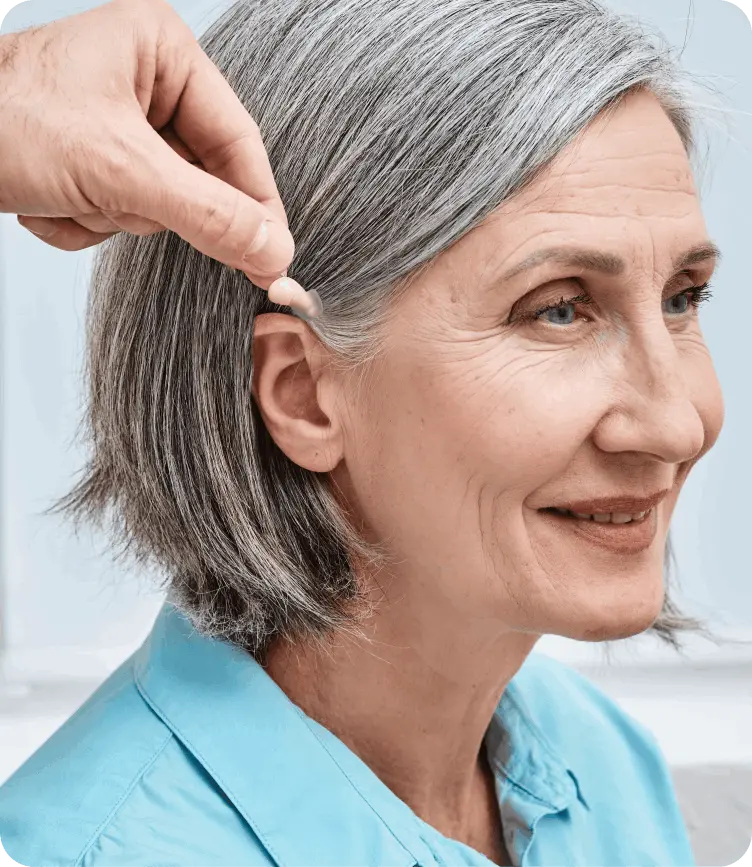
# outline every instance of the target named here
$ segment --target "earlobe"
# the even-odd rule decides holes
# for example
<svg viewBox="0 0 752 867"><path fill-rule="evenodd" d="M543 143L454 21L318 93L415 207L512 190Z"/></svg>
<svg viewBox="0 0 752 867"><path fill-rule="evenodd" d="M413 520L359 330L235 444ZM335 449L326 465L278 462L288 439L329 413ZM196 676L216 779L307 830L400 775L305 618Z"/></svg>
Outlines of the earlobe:
<svg viewBox="0 0 752 867"><path fill-rule="evenodd" d="M269 313L258 316L254 323L252 393L267 429L277 445L290 459L300 466L315 472L329 472L342 460L342 438L338 412L330 396L335 394L332 368L327 364L326 351L319 339L304 321L297 317L279 313Z"/></svg>

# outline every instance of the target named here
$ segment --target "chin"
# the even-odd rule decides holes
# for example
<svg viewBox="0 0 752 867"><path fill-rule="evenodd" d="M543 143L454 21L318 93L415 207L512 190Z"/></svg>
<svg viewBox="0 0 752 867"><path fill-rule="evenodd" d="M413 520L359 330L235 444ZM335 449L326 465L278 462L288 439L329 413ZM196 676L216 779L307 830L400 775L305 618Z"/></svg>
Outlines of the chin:
<svg viewBox="0 0 752 867"><path fill-rule="evenodd" d="M613 593L604 594L601 600L590 598L586 607L579 607L555 633L576 640L591 642L602 642L629 638L644 632L652 626L661 613L665 595L662 579L656 586L632 588L632 592L622 593L616 599Z"/></svg>
<svg viewBox="0 0 752 867"><path fill-rule="evenodd" d="M620 623L594 624L583 630L581 635L577 636L577 640L596 643L631 638L644 632L651 627L657 618L659 612L649 618L640 620L636 619L626 619Z"/></svg>
<svg viewBox="0 0 752 867"><path fill-rule="evenodd" d="M663 602L663 592L660 600L649 604L644 600L642 604L630 606L626 605L615 608L603 613L601 617L590 616L586 622L577 624L570 632L568 637L581 641L617 641L622 638L631 638L644 632L652 626L660 615Z"/></svg>

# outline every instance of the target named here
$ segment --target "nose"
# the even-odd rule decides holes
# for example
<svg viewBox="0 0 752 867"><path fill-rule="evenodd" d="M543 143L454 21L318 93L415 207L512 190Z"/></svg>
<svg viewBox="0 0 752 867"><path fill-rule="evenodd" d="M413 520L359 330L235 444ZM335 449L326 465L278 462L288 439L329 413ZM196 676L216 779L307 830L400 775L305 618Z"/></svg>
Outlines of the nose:
<svg viewBox="0 0 752 867"><path fill-rule="evenodd" d="M674 339L663 322L630 340L616 391L619 396L594 431L596 446L606 452L628 452L648 454L666 463L678 464L693 460L701 453L705 439L705 431L702 417L692 398L690 370L683 367L681 357Z"/></svg>

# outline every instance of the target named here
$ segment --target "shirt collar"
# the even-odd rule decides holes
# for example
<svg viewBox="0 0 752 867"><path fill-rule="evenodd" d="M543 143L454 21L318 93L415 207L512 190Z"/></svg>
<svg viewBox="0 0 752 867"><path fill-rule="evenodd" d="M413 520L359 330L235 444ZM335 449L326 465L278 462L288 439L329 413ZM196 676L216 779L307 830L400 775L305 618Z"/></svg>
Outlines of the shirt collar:
<svg viewBox="0 0 752 867"><path fill-rule="evenodd" d="M201 635L174 606L166 602L147 640L134 657L134 678L143 698L208 772L244 818L279 867L303 864L314 867L371 863L375 852L378 862L401 867L435 863L412 810L392 792L351 749L292 702L252 656L223 641ZM584 802L574 773L529 715L520 683L522 669L507 687L486 735L486 746L493 770L540 804L557 811L567 808L577 796Z"/></svg>
<svg viewBox="0 0 752 867"><path fill-rule="evenodd" d="M414 813L340 740L301 711L251 656L228 643L202 636L173 605L165 604L149 636L134 658L134 677L144 699L213 778L252 829L279 867L301 864L319 867L377 862L403 867L433 863L419 834Z"/></svg>
<svg viewBox="0 0 752 867"><path fill-rule="evenodd" d="M577 775L559 748L555 747L536 723L525 701L525 664L507 686L497 707L486 735L485 743L491 766L497 775L505 777L517 788L544 806L558 812L571 806L577 799L589 810Z"/></svg>

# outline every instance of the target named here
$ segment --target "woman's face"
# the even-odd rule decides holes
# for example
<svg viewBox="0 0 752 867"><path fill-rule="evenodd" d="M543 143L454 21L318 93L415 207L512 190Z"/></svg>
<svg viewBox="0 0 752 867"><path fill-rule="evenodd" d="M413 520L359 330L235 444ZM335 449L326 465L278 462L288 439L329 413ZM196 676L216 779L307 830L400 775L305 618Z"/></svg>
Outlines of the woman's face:
<svg viewBox="0 0 752 867"><path fill-rule="evenodd" d="M345 394L348 408L343 461L332 474L372 538L384 542L397 560L407 593L471 618L499 620L514 630L600 640L635 634L649 627L661 610L663 557L670 517L689 470L717 439L723 420L722 397L694 307L715 265L683 143L657 101L648 93L629 96L609 119L598 119L534 185L443 254L397 304L388 331L388 350L362 388L354 381ZM551 513L553 507L599 516L596 520ZM617 523L648 509L646 516L627 523Z"/></svg>

